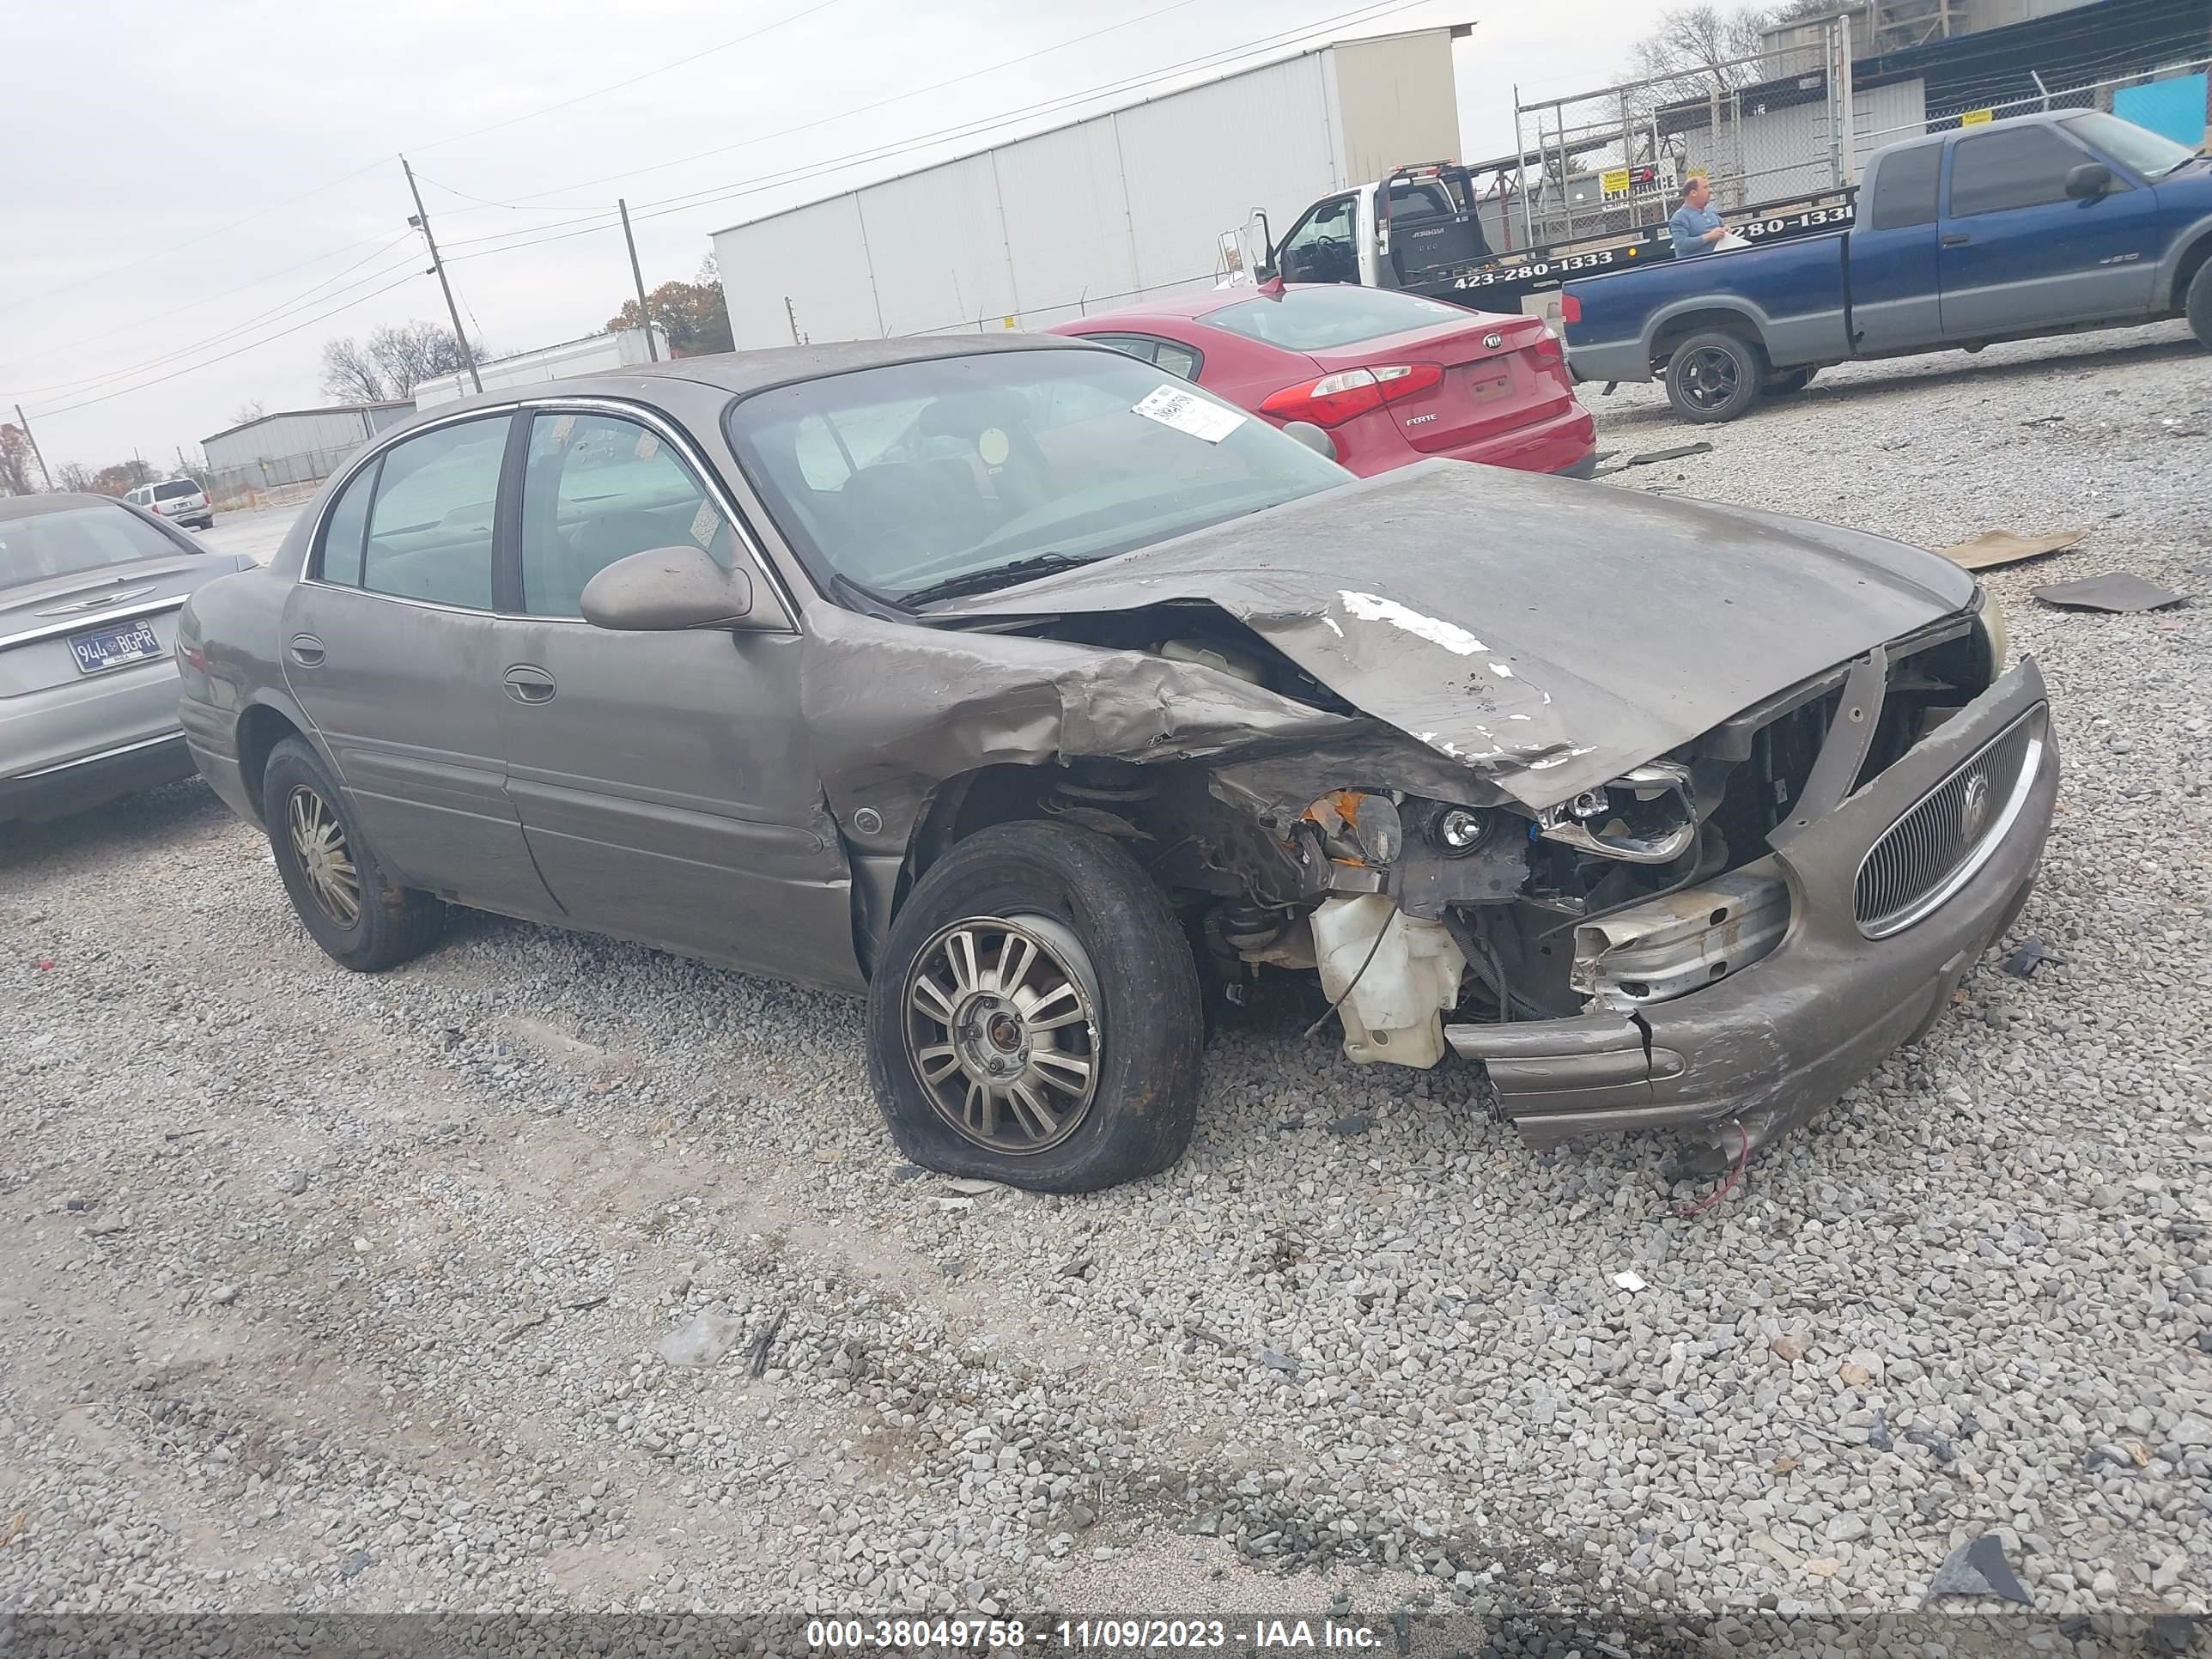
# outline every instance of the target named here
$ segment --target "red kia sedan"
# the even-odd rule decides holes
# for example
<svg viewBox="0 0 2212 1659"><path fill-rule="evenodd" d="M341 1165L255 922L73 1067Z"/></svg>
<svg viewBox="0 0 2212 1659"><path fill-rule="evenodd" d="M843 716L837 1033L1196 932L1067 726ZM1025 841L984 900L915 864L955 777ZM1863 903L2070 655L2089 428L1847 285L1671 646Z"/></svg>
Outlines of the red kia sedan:
<svg viewBox="0 0 2212 1659"><path fill-rule="evenodd" d="M1478 312L1402 293L1334 284L1269 285L1157 298L1129 309L1094 314L1055 325L1049 331L1086 337L1126 350L1275 423L1307 421L1328 432L1341 465L1364 477L1437 455L1522 470L1589 477L1595 470L1595 421L1575 398L1560 341L1539 318Z"/></svg>

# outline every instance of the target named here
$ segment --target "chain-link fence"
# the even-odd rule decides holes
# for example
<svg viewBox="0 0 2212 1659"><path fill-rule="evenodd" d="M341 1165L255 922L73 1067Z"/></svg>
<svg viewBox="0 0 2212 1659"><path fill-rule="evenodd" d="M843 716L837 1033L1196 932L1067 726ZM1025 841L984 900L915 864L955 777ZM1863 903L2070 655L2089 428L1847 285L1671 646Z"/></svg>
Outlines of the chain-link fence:
<svg viewBox="0 0 2212 1659"><path fill-rule="evenodd" d="M210 469L212 483L210 493L217 505L245 503L249 497L261 497L292 486L306 486L305 490L294 492L283 499L301 498L342 465L362 446L358 443L307 451L277 458L258 458L246 462Z"/></svg>
<svg viewBox="0 0 2212 1659"><path fill-rule="evenodd" d="M1528 245L1628 231L1664 221L1678 204L1680 186L1692 173L1706 176L1723 212L1845 187L1854 175L1849 19L1839 16L1823 24L1809 44L1788 45L1743 58L1541 102L1516 104L1516 140L1522 154L1514 233Z"/></svg>
<svg viewBox="0 0 2212 1659"><path fill-rule="evenodd" d="M2162 46L2127 47L2135 66L2117 73L2112 61L2023 69L1982 84L1972 96L1928 98L1928 82L1915 75L1854 86L1848 18L1824 21L1810 44L1790 45L1736 61L1516 107L1519 167L1501 167L1494 194L1507 205L1492 246L1530 246L1632 232L1666 221L1692 175L1705 176L1723 214L1817 198L1852 186L1875 149L1903 138L2037 110L2093 109L2112 112L2196 145L2212 119L2191 123L2204 112L2209 55L2200 33Z"/></svg>
<svg viewBox="0 0 2212 1659"><path fill-rule="evenodd" d="M2197 131L2183 142L2197 143L2212 118L2205 114L2206 76L2212 65L2212 54L2201 51L2196 56L2179 56L2144 72L2089 78L2093 71L2023 71L2033 91L2001 88L1998 94L1949 100L1925 109L1919 118L1866 131L1862 136L1863 148L1873 149L1903 138L2038 111L2096 110L2154 126L2160 122L2143 118L2169 103L2194 109Z"/></svg>

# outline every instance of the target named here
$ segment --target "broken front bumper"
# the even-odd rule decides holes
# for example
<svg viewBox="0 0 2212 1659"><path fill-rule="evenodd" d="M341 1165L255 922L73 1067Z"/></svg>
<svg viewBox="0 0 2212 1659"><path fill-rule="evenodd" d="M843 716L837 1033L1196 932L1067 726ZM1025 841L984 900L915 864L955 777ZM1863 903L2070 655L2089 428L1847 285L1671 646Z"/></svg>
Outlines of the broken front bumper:
<svg viewBox="0 0 2212 1659"><path fill-rule="evenodd" d="M1742 875L1781 877L1790 890L1790 930L1772 952L1717 982L1632 1014L1607 1012L1562 1019L1449 1027L1444 1035L1458 1054L1484 1062L1501 1112L1534 1145L1607 1131L1726 1126L1724 1147L1735 1152L1739 1127L1753 1146L1825 1107L1939 1016L1963 972L2014 920L2032 887L2051 822L2059 771L2039 670L2027 659L1862 789ZM1913 921L1876 938L1861 923L1856 894L1877 842L1925 800L1942 809L1978 757L2022 723L2032 736L2014 786L1987 804L1989 830Z"/></svg>

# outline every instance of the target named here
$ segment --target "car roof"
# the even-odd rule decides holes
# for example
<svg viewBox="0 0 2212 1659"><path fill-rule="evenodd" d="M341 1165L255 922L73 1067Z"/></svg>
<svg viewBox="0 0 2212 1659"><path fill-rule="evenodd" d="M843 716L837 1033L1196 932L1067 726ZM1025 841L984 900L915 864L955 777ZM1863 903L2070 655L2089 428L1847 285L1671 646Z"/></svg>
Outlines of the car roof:
<svg viewBox="0 0 2212 1659"><path fill-rule="evenodd" d="M76 507L101 503L117 505L117 498L94 493L52 492L45 494L16 497L0 497L0 521L24 518Z"/></svg>
<svg viewBox="0 0 2212 1659"><path fill-rule="evenodd" d="M1081 328L1086 331L1101 323L1129 324L1147 319L1163 321L1195 321L1227 307L1259 297L1259 290L1252 285L1225 289L1212 289L1194 293L1152 296L1129 307L1099 311L1053 326L1056 328ZM1287 293L1336 285L1323 283L1286 283Z"/></svg>
<svg viewBox="0 0 2212 1659"><path fill-rule="evenodd" d="M571 378L499 388L421 411L437 417L476 406L495 406L535 398L609 396L651 401L651 387L655 381L690 382L741 396L773 387L882 366L1014 350L1076 348L1079 343L1065 336L1007 332L993 334L914 337L748 349L628 368L617 374Z"/></svg>

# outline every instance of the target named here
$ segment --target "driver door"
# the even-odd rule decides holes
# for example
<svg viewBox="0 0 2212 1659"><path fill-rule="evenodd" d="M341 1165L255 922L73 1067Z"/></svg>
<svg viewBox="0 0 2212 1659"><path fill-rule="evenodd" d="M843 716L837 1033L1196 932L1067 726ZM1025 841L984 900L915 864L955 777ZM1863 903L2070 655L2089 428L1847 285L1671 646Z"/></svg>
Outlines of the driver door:
<svg viewBox="0 0 2212 1659"><path fill-rule="evenodd" d="M776 590L673 428L639 411L577 405L532 410L515 548L520 600L500 622L501 708L508 789L538 869L571 921L579 927L787 979L852 989L861 982L853 938L849 875L841 839L824 805L798 699L802 641L778 600ZM627 555L690 542L752 578L757 628L650 633L611 632L582 620L580 597L592 574Z"/></svg>
<svg viewBox="0 0 2212 1659"><path fill-rule="evenodd" d="M1277 253L1277 270L1285 281L1358 283L1358 194L1350 193L1325 199L1313 206L1286 235Z"/></svg>

